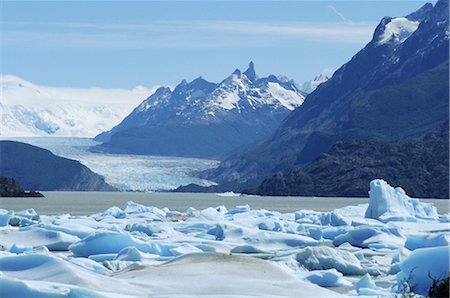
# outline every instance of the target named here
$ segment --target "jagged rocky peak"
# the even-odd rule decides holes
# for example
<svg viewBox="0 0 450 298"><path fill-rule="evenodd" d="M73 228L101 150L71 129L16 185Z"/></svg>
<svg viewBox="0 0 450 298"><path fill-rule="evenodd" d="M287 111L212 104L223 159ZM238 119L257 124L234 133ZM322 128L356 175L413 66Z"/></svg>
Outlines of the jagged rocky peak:
<svg viewBox="0 0 450 298"><path fill-rule="evenodd" d="M248 68L243 74L252 82L256 80L257 78L255 70L253 61L251 61Z"/></svg>

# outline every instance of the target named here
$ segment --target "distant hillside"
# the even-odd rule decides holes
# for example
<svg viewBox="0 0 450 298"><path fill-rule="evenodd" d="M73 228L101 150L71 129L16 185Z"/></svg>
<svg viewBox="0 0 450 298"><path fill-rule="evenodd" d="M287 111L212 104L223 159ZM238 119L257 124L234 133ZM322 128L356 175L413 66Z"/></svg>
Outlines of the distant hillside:
<svg viewBox="0 0 450 298"><path fill-rule="evenodd" d="M41 193L33 191L25 191L20 185L17 181L12 178L11 178L0 176L0 197L44 197Z"/></svg>
<svg viewBox="0 0 450 298"><path fill-rule="evenodd" d="M423 140L387 142L375 141L342 141L335 144L328 153L322 155L315 160L301 168L285 174L279 173L263 181L259 188L247 191L252 194L267 195L302 195L327 196L366 197L368 193L368 183L375 178L381 178L401 187L413 197L449 198L449 185L448 181L449 173L449 148L448 121L436 132L427 136Z"/></svg>
<svg viewBox="0 0 450 298"><path fill-rule="evenodd" d="M103 177L93 172L88 168L77 161L64 158L55 155L49 151L38 147L23 143L11 141L0 141L0 176L11 177L20 182L23 188L27 190L31 190L50 191L54 190L69 191L113 191L117 189L106 183Z"/></svg>

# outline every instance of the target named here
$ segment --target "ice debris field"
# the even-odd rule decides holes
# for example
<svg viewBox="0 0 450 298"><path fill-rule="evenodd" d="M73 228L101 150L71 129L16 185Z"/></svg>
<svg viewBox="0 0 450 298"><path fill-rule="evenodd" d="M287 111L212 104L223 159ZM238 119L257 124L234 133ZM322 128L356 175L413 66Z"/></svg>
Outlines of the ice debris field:
<svg viewBox="0 0 450 298"><path fill-rule="evenodd" d="M408 197L401 188L393 188L382 180L373 180L370 185L368 204L337 209L332 212L301 210L294 213L282 213L265 210L252 210L248 205L229 210L222 206L198 210L191 208L182 213L128 202L124 209L113 207L101 213L85 216L73 216L66 214L55 216L38 215L33 209L17 212L0 209L0 250L0 297L248 297L252 296L305 297L392 296L412 291L425 296L434 279L447 277L449 270L450 214L438 215L434 206Z"/></svg>

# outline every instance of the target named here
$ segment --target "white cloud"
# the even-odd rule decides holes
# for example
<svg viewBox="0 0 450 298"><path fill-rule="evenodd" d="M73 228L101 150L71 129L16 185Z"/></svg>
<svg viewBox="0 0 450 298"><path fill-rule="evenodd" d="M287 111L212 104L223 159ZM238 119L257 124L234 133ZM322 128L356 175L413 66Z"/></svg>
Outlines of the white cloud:
<svg viewBox="0 0 450 298"><path fill-rule="evenodd" d="M209 48L270 47L281 43L295 42L301 40L328 43L364 43L370 40L375 24L361 23L303 23L224 21L160 21L141 24L106 24L84 23L4 23L2 41L4 45L12 45L28 47L100 48Z"/></svg>

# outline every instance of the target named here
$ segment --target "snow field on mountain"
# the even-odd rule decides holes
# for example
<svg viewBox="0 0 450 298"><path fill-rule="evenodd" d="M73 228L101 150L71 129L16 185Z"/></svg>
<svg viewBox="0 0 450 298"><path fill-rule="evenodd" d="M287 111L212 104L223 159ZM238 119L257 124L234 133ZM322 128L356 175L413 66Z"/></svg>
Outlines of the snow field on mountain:
<svg viewBox="0 0 450 298"><path fill-rule="evenodd" d="M223 206L212 207L201 210L190 208L184 212L173 211L128 202L124 209L114 206L100 213L84 216L59 215L55 216L39 215L31 209L20 212L0 210L1 235L0 268L0 294L4 296L29 297L146 297L150 295L169 297L196 297L200 296L233 297L267 296L296 297L385 296L391 296L407 287L423 295L431 283L429 276L437 278L448 274L449 246L448 216L423 216L423 210L433 210L432 206L413 199L379 179L371 183L369 204L345 207L329 212L302 210L292 213L282 213L264 209L256 210L244 205L229 210ZM392 217L388 206L395 206L395 214L409 215ZM379 210L375 217L369 210Z"/></svg>
<svg viewBox="0 0 450 298"><path fill-rule="evenodd" d="M155 88L147 88L140 86L130 90L126 89L84 88L70 88L41 86L12 75L0 75L0 82L2 92L0 96L0 136L5 137L55 136L78 137L93 137L102 132L110 129L117 124L137 105L144 99L154 92Z"/></svg>

